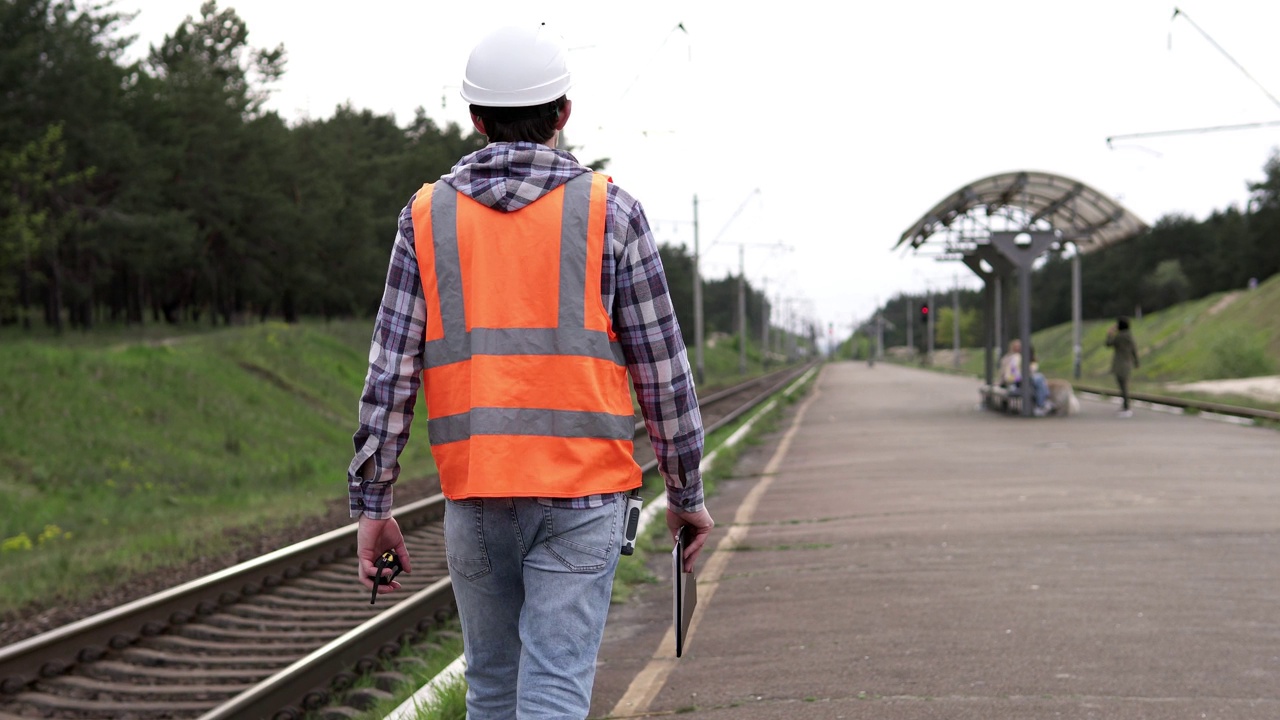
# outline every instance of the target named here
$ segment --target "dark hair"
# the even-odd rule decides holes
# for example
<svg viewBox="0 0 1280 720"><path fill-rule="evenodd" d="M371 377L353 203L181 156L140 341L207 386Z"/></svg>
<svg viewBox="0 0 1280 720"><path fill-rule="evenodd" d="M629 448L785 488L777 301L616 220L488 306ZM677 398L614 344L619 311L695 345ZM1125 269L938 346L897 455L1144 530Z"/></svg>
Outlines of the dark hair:
<svg viewBox="0 0 1280 720"><path fill-rule="evenodd" d="M525 142L545 143L554 136L559 115L566 102L566 95L557 99L540 105L527 107L490 107L475 105L470 105L470 112L482 119L488 140L492 142Z"/></svg>
<svg viewBox="0 0 1280 720"><path fill-rule="evenodd" d="M1118 330L1129 330L1129 321L1126 317L1120 316L1122 317L1118 317L1116 322Z"/></svg>

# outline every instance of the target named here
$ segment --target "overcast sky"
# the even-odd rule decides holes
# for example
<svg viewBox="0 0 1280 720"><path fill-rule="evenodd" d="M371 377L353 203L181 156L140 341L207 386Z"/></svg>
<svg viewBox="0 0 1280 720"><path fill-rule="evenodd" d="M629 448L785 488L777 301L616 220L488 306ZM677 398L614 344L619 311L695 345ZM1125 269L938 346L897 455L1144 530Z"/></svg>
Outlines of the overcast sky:
<svg viewBox="0 0 1280 720"><path fill-rule="evenodd" d="M903 231L943 198L970 181L1025 168L1066 175L1111 196L1149 223L1171 212L1201 217L1248 199L1247 182L1263 179L1263 166L1280 141L1280 127L1116 142L1108 149L1106 137L1120 134L1280 120L1280 67L1274 50L1280 3L1260 0L911 1L859 3L807 0L766 4L734 2L487 2L222 0L246 21L254 47L286 46L289 64L270 104L287 120L328 117L341 102L408 122L418 106L439 123L469 123L458 91L470 46L498 21L546 21L558 29L571 46L574 111L566 136L581 161L607 157L614 181L642 200L660 242L693 244L693 196L697 194L705 277L736 273L743 244L747 277L776 300L792 297L808 316L843 332L895 293L979 286L968 269L891 251ZM139 36L134 51L139 56L199 9L199 0L119 0L116 9L141 12L126 30ZM1257 80L1257 85L1195 29L1197 24Z"/></svg>

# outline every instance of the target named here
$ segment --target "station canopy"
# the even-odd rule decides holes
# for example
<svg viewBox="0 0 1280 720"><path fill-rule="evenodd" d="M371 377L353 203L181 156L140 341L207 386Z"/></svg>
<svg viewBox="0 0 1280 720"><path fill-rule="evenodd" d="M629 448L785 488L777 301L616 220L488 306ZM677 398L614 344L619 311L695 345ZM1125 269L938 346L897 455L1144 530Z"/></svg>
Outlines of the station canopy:
<svg viewBox="0 0 1280 720"><path fill-rule="evenodd" d="M938 249L946 253L963 252L963 246L978 241L990 230L1056 230L1062 242L1072 242L1083 255L1130 238L1147 230L1147 224L1106 195L1083 183L1060 175L1035 171L1016 171L995 175L967 184L940 202L903 233L894 249L907 247L917 249L933 240L943 240Z"/></svg>

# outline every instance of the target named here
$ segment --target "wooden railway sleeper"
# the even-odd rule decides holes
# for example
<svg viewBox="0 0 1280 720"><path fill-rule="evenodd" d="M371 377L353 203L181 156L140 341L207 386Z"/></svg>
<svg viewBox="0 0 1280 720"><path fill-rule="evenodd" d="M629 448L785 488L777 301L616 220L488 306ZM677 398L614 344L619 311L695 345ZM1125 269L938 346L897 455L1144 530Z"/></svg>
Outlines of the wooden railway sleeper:
<svg viewBox="0 0 1280 720"><path fill-rule="evenodd" d="M40 692L24 692L15 697L15 702L45 711L64 713L88 714L90 718L116 717L172 717L177 713L192 715L205 711L214 704L208 701L200 702L183 701L177 702L154 702L141 700L128 702L107 702L55 696Z"/></svg>
<svg viewBox="0 0 1280 720"><path fill-rule="evenodd" d="M183 700L211 700L215 702L232 697L244 690L247 683L199 683L183 684L161 683L144 684L105 680L78 675L71 675L38 684L40 689L47 691L59 688L70 688L96 700L128 700L139 696ZM269 674L260 674L256 680L264 679Z"/></svg>

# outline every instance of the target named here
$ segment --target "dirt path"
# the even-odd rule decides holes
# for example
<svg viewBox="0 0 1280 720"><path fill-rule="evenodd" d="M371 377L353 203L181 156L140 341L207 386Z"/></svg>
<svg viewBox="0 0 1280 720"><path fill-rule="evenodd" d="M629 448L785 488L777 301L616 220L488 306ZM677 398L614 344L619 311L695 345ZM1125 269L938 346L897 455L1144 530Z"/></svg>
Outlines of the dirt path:
<svg viewBox="0 0 1280 720"><path fill-rule="evenodd" d="M1185 383L1174 383L1166 385L1167 389L1184 392L1200 392L1218 395L1231 395L1253 397L1266 402L1280 402L1280 375L1276 376L1266 376Z"/></svg>

